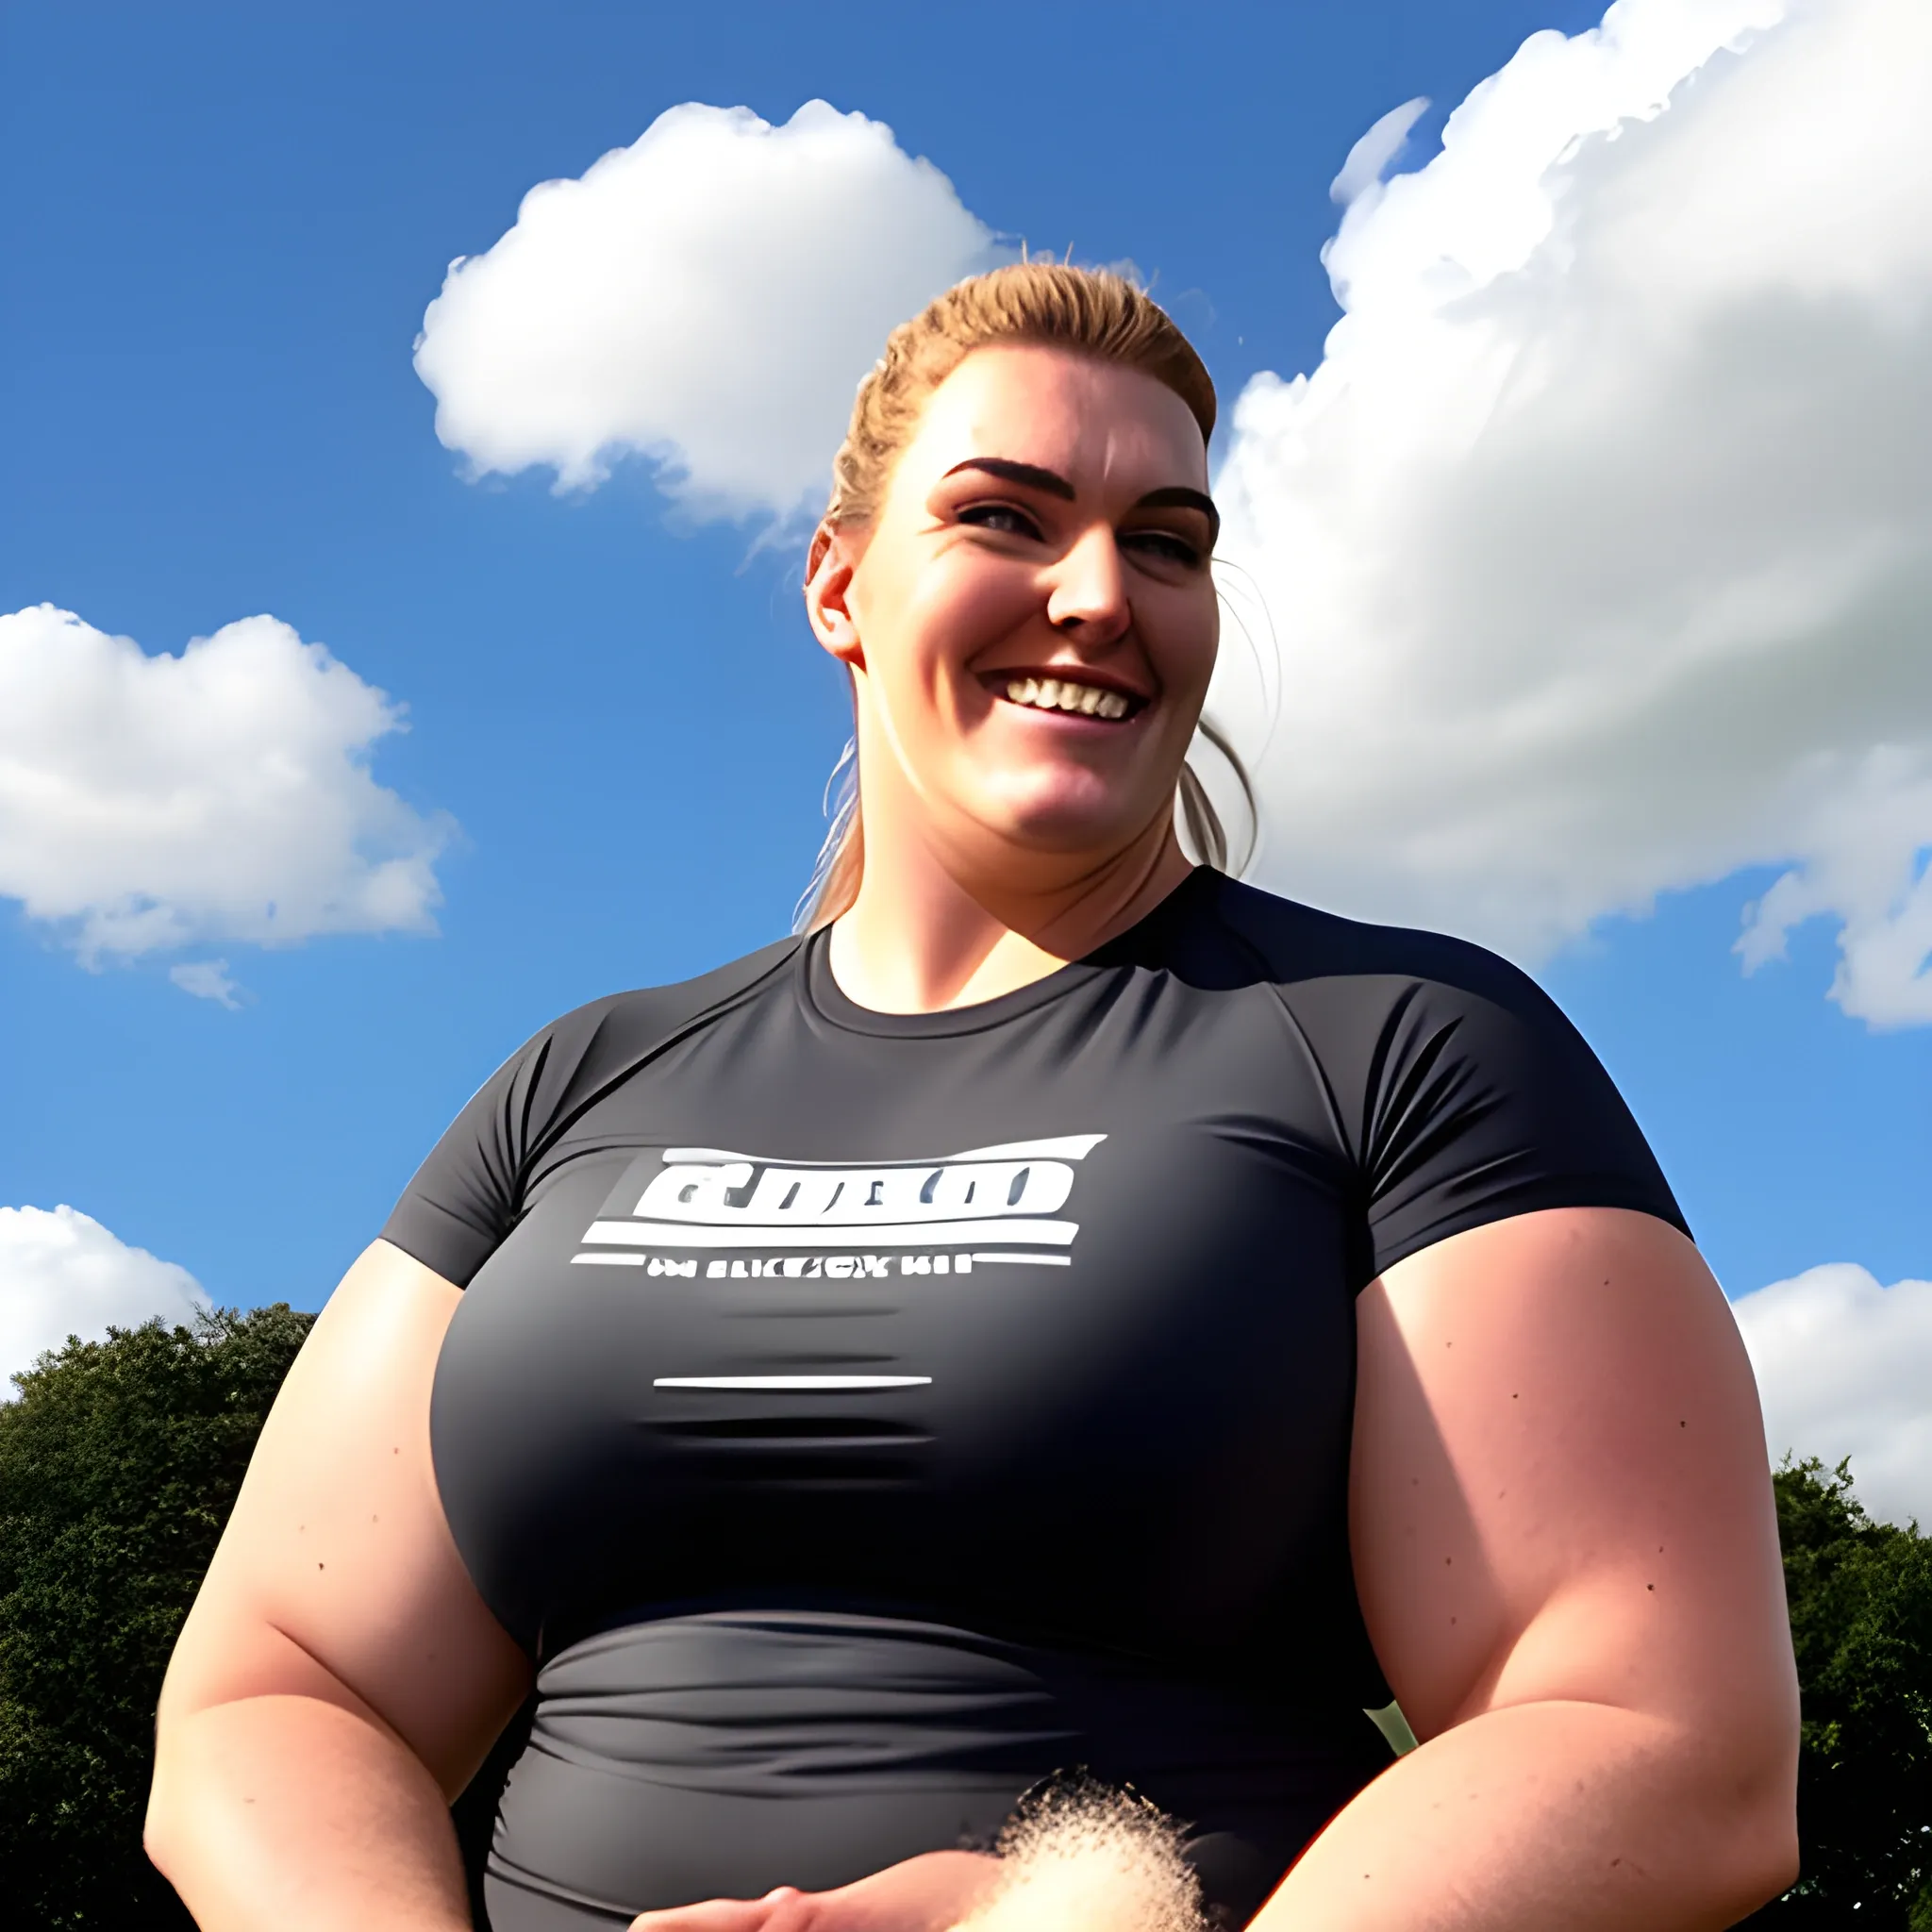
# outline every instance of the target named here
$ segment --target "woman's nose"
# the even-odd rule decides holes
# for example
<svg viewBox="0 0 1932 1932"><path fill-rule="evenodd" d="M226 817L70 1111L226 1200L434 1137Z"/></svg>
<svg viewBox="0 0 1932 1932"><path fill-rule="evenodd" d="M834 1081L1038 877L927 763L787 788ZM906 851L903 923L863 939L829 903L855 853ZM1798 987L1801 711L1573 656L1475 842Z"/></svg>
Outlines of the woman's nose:
<svg viewBox="0 0 1932 1932"><path fill-rule="evenodd" d="M1047 610L1049 621L1058 628L1078 628L1083 636L1108 639L1126 629L1131 614L1119 550L1111 528L1097 525L1083 533L1055 565Z"/></svg>

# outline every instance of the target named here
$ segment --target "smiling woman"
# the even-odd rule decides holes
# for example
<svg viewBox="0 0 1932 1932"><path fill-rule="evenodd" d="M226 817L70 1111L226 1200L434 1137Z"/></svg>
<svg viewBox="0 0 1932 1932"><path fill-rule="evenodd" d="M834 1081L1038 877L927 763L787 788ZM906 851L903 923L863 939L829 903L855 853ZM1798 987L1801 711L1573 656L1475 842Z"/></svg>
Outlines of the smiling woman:
<svg viewBox="0 0 1932 1932"><path fill-rule="evenodd" d="M898 333L860 398L805 589L812 632L852 675L859 803L808 931L685 985L610 996L548 1025L481 1086L330 1302L286 1386L172 1667L160 1712L150 1847L206 1928L460 1928L471 1912L446 1807L526 1701L530 1729L499 1798L483 1895L498 1932L874 1932L1253 1924L1260 1932L1723 1926L1783 1887L1791 1872L1796 1712L1763 1436L1738 1334L1642 1138L1591 1052L1531 981L1462 941L1352 923L1254 891L1185 855L1175 823L1217 645L1206 372L1152 302L1116 278L1031 263L964 285ZM1396 1764L1363 1713L1394 1690L1423 1743ZM1081 1769L1113 1803L1058 1810L1040 1797Z"/></svg>
<svg viewBox="0 0 1932 1932"><path fill-rule="evenodd" d="M1077 644L1064 621L1049 670L993 656L974 669L991 696L1051 713L1127 724L1165 698L1164 736L1182 719L1218 748L1254 809L1248 779L1229 743L1199 715L1219 631L1207 567L1221 522L1207 487L1205 452L1216 424L1216 393L1196 352L1162 310L1122 278L1038 263L966 280L893 332L883 357L859 387L847 437L835 460L835 491L809 554L809 579L832 567L833 608L812 603L821 640L853 670L858 742L880 756L881 694L836 625L841 573L892 511L929 522L929 533L967 528L1009 539L954 564L955 592L984 607L980 624L1000 621L985 575L1003 557L1009 583L1047 546L1065 550L1071 532L1104 524L1103 541L1137 577L1135 639L1124 648L1089 620ZM855 787L828 837L801 924L828 924L852 906L864 870L864 831ZM1204 785L1185 762L1179 783L1182 814L1196 850L1217 865L1227 862L1227 841ZM893 498L892 477L924 475L932 489L919 504ZM1093 443L1146 418L1155 436L1102 450ZM1194 660L1169 663L1170 691L1148 653L1150 646ZM942 448L956 460L934 479L930 453ZM934 612L958 650L968 630ZM1070 473L1087 471L1087 501ZM1042 460L1021 460L1010 451L1035 449Z"/></svg>

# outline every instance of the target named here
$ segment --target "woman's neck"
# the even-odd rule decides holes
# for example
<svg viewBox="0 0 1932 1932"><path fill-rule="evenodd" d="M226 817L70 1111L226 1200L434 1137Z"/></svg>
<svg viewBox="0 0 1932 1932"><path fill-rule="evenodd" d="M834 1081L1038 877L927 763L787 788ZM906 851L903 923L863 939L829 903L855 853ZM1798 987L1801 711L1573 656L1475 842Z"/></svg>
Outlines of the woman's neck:
<svg viewBox="0 0 1932 1932"><path fill-rule="evenodd" d="M1143 918L1193 871L1167 820L1153 824L1126 849L1082 866L1035 862L1031 879L976 886L961 878L923 838L876 837L868 824L862 881L855 903L831 927L829 962L839 989L856 1004L879 1012L920 1013L974 1005L1028 985L1093 950Z"/></svg>

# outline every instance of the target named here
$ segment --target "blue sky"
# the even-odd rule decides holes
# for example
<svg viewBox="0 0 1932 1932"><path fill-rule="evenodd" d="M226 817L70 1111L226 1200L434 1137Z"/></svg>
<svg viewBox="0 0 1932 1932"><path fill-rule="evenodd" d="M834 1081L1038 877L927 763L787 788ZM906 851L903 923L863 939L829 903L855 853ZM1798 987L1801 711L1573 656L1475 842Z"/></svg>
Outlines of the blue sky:
<svg viewBox="0 0 1932 1932"><path fill-rule="evenodd" d="M0 458L0 611L49 602L153 655L267 611L408 708L408 731L380 741L373 773L420 814L449 813L459 829L436 862L438 933L340 933L268 949L230 937L84 967L66 926L0 900L0 1206L73 1207L192 1274L218 1302L320 1304L457 1106L507 1051L556 1012L617 987L683 977L781 933L819 839L819 791L844 735L841 692L798 614L795 550L671 508L640 460L591 493L557 496L541 471L473 483L438 438L410 347L452 258L489 250L536 182L576 175L681 102L744 105L776 125L813 96L889 124L906 154L929 157L989 227L1091 260L1132 259L1193 334L1228 405L1257 372L1313 372L1338 311L1320 253L1340 219L1328 184L1370 124L1412 96L1431 99L1400 166L1427 162L1447 112L1536 30L1582 31L1601 9L1550 0L953 10L896 7L329 6L78 5L6 10L5 438ZM1732 950L1743 911L1783 870L1776 859L1662 897L1649 918L1604 917L1537 965L1625 1088L1724 1284L1736 1295L1824 1264L1857 1263L1883 1283L1932 1274L1932 1025L1871 1026L1828 999L1838 931L1830 918L1794 927L1787 958L1746 976ZM220 956L242 991L233 1009L171 984L169 965ZM856 236L823 235L826 280Z"/></svg>

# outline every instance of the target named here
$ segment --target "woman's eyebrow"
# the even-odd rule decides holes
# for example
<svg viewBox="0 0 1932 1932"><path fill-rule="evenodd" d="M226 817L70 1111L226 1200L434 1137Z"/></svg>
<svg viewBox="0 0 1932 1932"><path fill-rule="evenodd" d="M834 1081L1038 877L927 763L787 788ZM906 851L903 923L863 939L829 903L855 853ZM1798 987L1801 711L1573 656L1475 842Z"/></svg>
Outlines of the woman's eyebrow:
<svg viewBox="0 0 1932 1932"><path fill-rule="evenodd" d="M1210 546L1218 537L1220 525L1219 512L1210 497L1199 491L1186 486L1168 486L1150 491L1137 501L1136 508L1180 508L1195 509L1207 517L1210 531Z"/></svg>
<svg viewBox="0 0 1932 1932"><path fill-rule="evenodd" d="M1071 481L1049 470L1020 461L993 457L974 457L957 464L944 475L949 477L966 471L979 471L1002 480L1035 489L1071 502L1075 500L1076 492Z"/></svg>
<svg viewBox="0 0 1932 1932"><path fill-rule="evenodd" d="M1017 460L993 457L975 457L965 459L945 473L946 477L975 470L1005 481L1037 490L1070 502L1077 500L1074 486L1066 478L1045 468ZM1167 486L1148 492L1137 501L1135 508L1183 508L1196 510L1207 518L1210 531L1209 547L1219 535L1220 516L1209 495L1189 486Z"/></svg>

